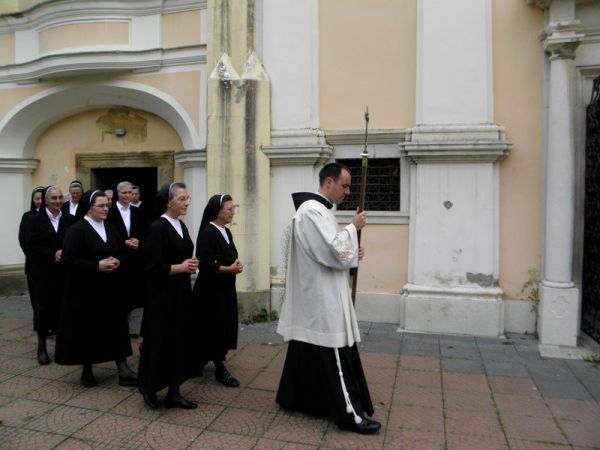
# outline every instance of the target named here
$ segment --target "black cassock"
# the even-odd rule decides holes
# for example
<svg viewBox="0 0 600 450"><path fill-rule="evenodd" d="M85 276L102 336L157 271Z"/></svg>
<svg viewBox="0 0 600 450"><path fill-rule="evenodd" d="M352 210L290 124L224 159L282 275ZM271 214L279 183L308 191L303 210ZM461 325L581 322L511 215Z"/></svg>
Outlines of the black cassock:
<svg viewBox="0 0 600 450"><path fill-rule="evenodd" d="M37 294L31 297L34 315L34 331L45 331L58 329L59 314L65 283L65 268L62 262L55 262L55 252L63 248L63 243L67 230L72 223L72 216L63 214L59 220L58 230L55 231L45 209L36 214L29 216L26 228L25 243L29 257L29 269L33 291Z"/></svg>
<svg viewBox="0 0 600 450"><path fill-rule="evenodd" d="M124 299L119 291L120 281L120 272L100 272L98 262L112 255L123 262L125 249L117 232L111 224L104 222L108 242L104 242L88 221L83 219L72 225L66 234L63 247L63 262L66 268L67 278L56 345L56 362L65 365L89 363L93 364L107 361L120 360L132 354L128 331L128 325L123 306Z"/></svg>
<svg viewBox="0 0 600 450"><path fill-rule="evenodd" d="M116 201L109 210L106 221L114 225L123 242L130 238L137 238L140 242L140 247L136 250L126 247L126 260L121 268L122 275L121 279L122 283L121 290L125 296L124 308L128 312L136 308L143 307L145 302L145 283L143 279L144 275L142 256L142 242L144 227L144 220L139 209L130 206L130 232L128 234Z"/></svg>
<svg viewBox="0 0 600 450"><path fill-rule="evenodd" d="M144 311L142 327L144 331L144 337L138 373L138 385L147 392L154 393L170 385L179 385L188 379L200 375L200 367L195 351L197 345L194 339L197 327L193 312L190 274L184 273L169 275L171 265L179 264L193 255L193 244L186 227L182 222L183 239L166 218L159 218L150 226L146 235L144 250L144 260L147 273L147 299Z"/></svg>
<svg viewBox="0 0 600 450"><path fill-rule="evenodd" d="M199 331L204 363L209 360L218 361L224 361L228 350L237 348L238 316L236 285L236 274L218 273L218 266L230 266L239 256L229 229L225 227L230 243L228 244L217 227L209 223L204 229L199 231L196 246L196 256L199 261L199 271L193 290L197 304L200 323Z"/></svg>

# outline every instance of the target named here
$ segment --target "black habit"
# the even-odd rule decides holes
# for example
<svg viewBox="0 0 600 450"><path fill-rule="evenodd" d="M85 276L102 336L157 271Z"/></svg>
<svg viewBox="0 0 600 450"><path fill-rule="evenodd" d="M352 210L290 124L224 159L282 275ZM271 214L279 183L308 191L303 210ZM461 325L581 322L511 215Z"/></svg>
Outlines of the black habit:
<svg viewBox="0 0 600 450"><path fill-rule="evenodd" d="M116 230L110 223L104 222L108 242L104 242L86 219L78 221L70 227L65 237L63 248L63 260L67 273L67 279L56 346L56 362L63 365L91 364L124 359L132 353L128 332L128 325L123 306L123 298L119 291L120 281L120 271L110 272L99 271L99 261L112 256L124 262L125 248Z"/></svg>
<svg viewBox="0 0 600 450"><path fill-rule="evenodd" d="M24 271L26 276L28 289L30 297L31 304L33 310L35 307L34 302L34 298L35 294L33 281L31 275L31 264L30 259L26 245L26 238L27 224L30 217L37 213L37 209L33 209L25 212L22 217L19 225L19 229L18 236L19 244L25 256Z"/></svg>
<svg viewBox="0 0 600 450"><path fill-rule="evenodd" d="M217 227L209 223L199 231L196 246L196 256L199 262L199 272L193 290L198 306L200 340L203 351L203 362L210 360L218 362L224 361L228 350L237 348L238 318L238 310L236 288L236 274L218 273L219 266L228 266L234 263L238 255L230 230L225 228L230 243L227 242Z"/></svg>
<svg viewBox="0 0 600 450"><path fill-rule="evenodd" d="M141 245L142 241L144 227L144 223L141 211L134 207L130 206L130 231L128 233L117 203L118 202L114 202L108 213L106 221L114 225L123 243L128 239L133 238L137 238L140 242L140 246L136 250L126 247L126 259L121 268L121 279L122 283L121 290L125 297L124 305L126 313L137 308L143 307L145 302L145 287Z"/></svg>
<svg viewBox="0 0 600 450"><path fill-rule="evenodd" d="M63 214L59 220L58 228L56 232L44 207L40 212L29 217L26 228L26 246L28 251L30 263L29 270L34 291L36 294L32 298L34 317L34 330L44 332L58 329L59 314L65 285L65 270L62 262L55 262L55 253L63 247L63 243L67 230L72 223L72 216Z"/></svg>
<svg viewBox="0 0 600 450"><path fill-rule="evenodd" d="M150 226L146 235L144 250L144 260L147 273L147 299L144 311L142 327L144 331L144 337L138 372L138 384L145 392L154 393L168 386L180 385L188 379L200 375L201 371L195 352L196 345L195 338L196 323L193 313L190 273L181 273L169 275L172 265L179 264L193 255L193 244L186 226L181 221L183 239L168 220L160 217Z"/></svg>

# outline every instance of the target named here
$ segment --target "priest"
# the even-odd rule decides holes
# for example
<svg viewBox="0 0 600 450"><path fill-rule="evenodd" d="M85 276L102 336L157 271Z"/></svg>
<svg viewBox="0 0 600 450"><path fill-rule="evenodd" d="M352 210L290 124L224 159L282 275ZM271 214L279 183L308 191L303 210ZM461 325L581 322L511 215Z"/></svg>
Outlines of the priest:
<svg viewBox="0 0 600 450"><path fill-rule="evenodd" d="M360 336L349 285L349 268L356 267L365 250L358 245L357 231L366 225L366 212L357 211L350 224L340 230L332 210L333 205L341 203L350 192L351 176L349 169L337 162L324 165L319 174L319 188L317 193L297 193L292 195L297 210L292 220L287 269L286 293L277 330L289 344L276 401L282 408L331 418L340 428L364 434L376 434L380 428L380 423L365 417L373 415L373 407L357 348Z"/></svg>

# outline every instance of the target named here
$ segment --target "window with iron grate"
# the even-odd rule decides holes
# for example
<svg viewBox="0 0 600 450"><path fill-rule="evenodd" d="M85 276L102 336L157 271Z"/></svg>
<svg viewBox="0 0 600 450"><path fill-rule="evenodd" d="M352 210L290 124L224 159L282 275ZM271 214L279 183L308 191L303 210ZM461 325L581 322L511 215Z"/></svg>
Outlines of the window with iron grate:
<svg viewBox="0 0 600 450"><path fill-rule="evenodd" d="M396 158L372 158L368 161L366 190L365 195L365 210L370 211L400 211L400 159ZM358 205L362 164L362 159L337 159L336 162L346 165L350 169L352 176L351 194L337 208L337 210L355 210Z"/></svg>

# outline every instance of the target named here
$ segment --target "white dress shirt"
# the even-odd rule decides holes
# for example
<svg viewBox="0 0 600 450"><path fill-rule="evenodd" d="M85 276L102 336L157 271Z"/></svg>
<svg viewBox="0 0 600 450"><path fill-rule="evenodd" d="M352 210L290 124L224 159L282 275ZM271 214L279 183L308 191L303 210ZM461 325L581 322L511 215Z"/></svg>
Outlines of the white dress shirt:
<svg viewBox="0 0 600 450"><path fill-rule="evenodd" d="M121 203L117 201L117 207L120 213L125 226L127 232L127 236L130 237L131 231L131 212L130 207L129 205L125 206L121 204Z"/></svg>

